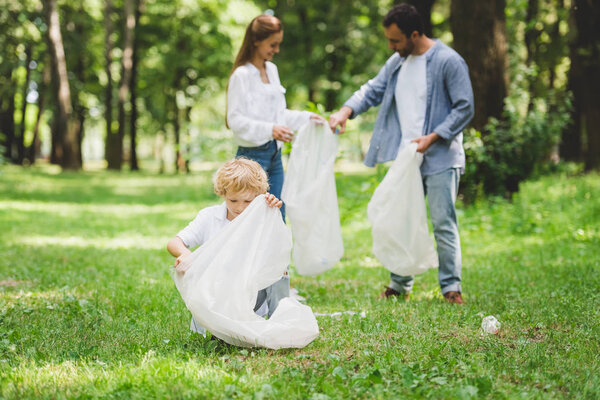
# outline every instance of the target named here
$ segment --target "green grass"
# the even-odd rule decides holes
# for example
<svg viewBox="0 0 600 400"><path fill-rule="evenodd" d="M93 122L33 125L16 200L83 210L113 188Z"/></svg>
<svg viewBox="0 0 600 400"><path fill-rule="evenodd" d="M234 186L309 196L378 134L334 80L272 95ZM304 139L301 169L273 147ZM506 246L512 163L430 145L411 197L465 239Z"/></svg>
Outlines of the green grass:
<svg viewBox="0 0 600 400"><path fill-rule="evenodd" d="M435 270L418 277L410 302L380 301L376 298L389 276L371 254L370 227L366 219L366 205L377 183L376 172L337 176L340 208L346 252L339 265L315 279L292 275L292 282L315 312L364 311L366 316L318 317L321 335L305 349L291 350L241 349L189 333L189 315L167 272L173 260L165 249L166 242L202 208L219 200L211 193L210 172L181 176L97 172L52 174L46 170L4 167L0 174L0 398L253 398L258 399L301 398L459 398L600 398L600 176L569 177L557 175L526 183L512 202L493 200L459 208L463 257L463 289L467 305L455 307L442 302ZM495 315L503 325L498 336L481 334L481 315Z"/></svg>

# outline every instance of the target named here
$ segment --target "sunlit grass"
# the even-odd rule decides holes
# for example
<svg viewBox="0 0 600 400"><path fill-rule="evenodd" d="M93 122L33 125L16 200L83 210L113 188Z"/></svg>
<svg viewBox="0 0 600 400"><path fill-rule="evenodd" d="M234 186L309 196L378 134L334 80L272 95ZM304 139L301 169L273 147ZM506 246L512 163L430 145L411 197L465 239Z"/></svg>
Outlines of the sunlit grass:
<svg viewBox="0 0 600 400"><path fill-rule="evenodd" d="M443 303L435 269L417 277L411 301L378 301L377 296L389 277L371 252L370 226L366 218L366 205L378 181L377 173L363 168L343 169L336 175L345 255L334 269L314 278L292 274L292 284L317 313L356 311L365 315L319 316L320 336L304 349L287 350L239 349L189 332L189 315L167 272L173 260L165 250L166 242L195 216L199 209L221 201L212 193L210 169L187 176L100 172L60 173L48 167L27 169L1 168L0 174L0 398L319 398L600 398L600 259L600 177L596 175L573 177L558 175L527 183L511 202L495 198L458 209L463 253L463 291L468 304L459 308ZM481 315L494 315L503 323L498 336L484 335L480 329Z"/></svg>

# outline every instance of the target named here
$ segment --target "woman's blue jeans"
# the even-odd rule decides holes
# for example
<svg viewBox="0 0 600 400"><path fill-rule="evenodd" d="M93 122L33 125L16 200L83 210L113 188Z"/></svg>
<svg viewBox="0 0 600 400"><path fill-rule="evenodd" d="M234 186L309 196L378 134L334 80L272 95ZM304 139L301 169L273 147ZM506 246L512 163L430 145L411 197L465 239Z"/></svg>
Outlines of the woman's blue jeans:
<svg viewBox="0 0 600 400"><path fill-rule="evenodd" d="M281 149L277 149L277 141L273 140L265 144L257 147L238 147L236 158L243 157L250 159L259 163L266 172L268 177L269 188L269 192L281 200L281 194L284 178L284 172L281 157ZM281 209L282 215L285 222L285 204Z"/></svg>

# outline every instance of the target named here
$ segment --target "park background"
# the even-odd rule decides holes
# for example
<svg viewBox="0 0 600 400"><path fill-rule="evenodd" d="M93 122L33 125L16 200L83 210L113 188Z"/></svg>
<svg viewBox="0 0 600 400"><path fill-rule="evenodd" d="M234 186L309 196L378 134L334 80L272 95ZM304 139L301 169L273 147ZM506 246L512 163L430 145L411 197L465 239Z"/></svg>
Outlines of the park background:
<svg viewBox="0 0 600 400"><path fill-rule="evenodd" d="M592 0L411 0L424 17L426 33L455 48L468 62L475 95L475 117L465 132L466 170L461 182L458 210L463 252L465 308L442 303L435 270L419 276L410 302L376 300L388 274L373 256L365 206L388 166L369 169L361 165L377 110L371 110L350 123L341 139L336 177L346 255L334 269L314 278L292 275L292 284L316 312L356 311L339 317L318 317L322 335L304 350L238 349L189 333L189 316L170 279L165 243L203 207L218 203L209 179L217 166L236 152L233 136L224 126L225 90L232 63L249 20L268 8L282 20L285 32L281 52L275 58L290 109L309 109L325 115L339 108L352 92L375 74L390 55L380 22L393 1L97 0L0 0L0 396L8 398L134 397L211 398L592 398L600 398L600 270L598 252L600 241L600 118L600 3ZM480 316L492 314L503 323L499 335L483 335Z"/></svg>

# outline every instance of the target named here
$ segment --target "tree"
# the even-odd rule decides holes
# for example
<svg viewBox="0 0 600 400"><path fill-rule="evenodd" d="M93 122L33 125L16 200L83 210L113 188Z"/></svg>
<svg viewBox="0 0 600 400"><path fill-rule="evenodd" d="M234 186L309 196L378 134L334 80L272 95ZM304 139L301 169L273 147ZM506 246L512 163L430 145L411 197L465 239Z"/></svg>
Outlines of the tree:
<svg viewBox="0 0 600 400"><path fill-rule="evenodd" d="M122 71L121 74L121 81L118 93L118 132L110 150L110 157L107 157L108 165L108 169L121 169L123 158L123 140L125 135L126 121L126 114L125 107L129 100L131 88L131 82L133 59L133 54L134 36L136 20L135 15L135 0L124 0L124 24L123 47L123 54L121 60Z"/></svg>
<svg viewBox="0 0 600 400"><path fill-rule="evenodd" d="M199 4L177 1L170 1L163 3L149 2L145 4L143 21L139 25L139 55L140 59L138 81L140 103L147 112L144 122L147 130L156 134L173 137L175 144L175 170L185 169L187 155L184 154L184 143L190 127L190 109L201 101L208 101L224 88L227 76L230 71L232 59L231 39L222 32L229 21L222 15L223 4L219 1L205 1ZM176 14L177 28L172 25Z"/></svg>
<svg viewBox="0 0 600 400"><path fill-rule="evenodd" d="M2 51L0 58L0 145L5 158L15 163L21 163L24 155L25 125L24 112L27 108L27 95L32 75L30 65L35 48L40 47L38 43L40 37L38 26L32 22L39 14L36 3L26 0L18 2L6 1L0 1L0 47Z"/></svg>
<svg viewBox="0 0 600 400"><path fill-rule="evenodd" d="M134 39L132 55L131 81L130 96L131 111L130 116L130 170L135 171L139 170L136 147L138 110L137 105L137 86L138 64L138 51L139 43L138 34L134 32ZM135 23L136 31L139 24L139 22L143 5L142 0L139 0L135 13Z"/></svg>
<svg viewBox="0 0 600 400"><path fill-rule="evenodd" d="M73 111L71 99L71 92L68 78L65 54L60 26L58 10L56 0L43 0L44 10L48 27L48 35L50 59L56 83L54 96L58 107L58 113L55 114L56 124L58 137L62 140L62 154L59 155L59 160L62 167L66 169L81 169L80 154L80 144L77 136L78 122L73 117Z"/></svg>
<svg viewBox="0 0 600 400"><path fill-rule="evenodd" d="M483 131L490 117L501 119L504 106L504 99L507 94L507 44L505 28L505 0L473 1L467 0L452 0L451 7L451 25L454 38L454 47L465 60L469 68L474 94L475 113L472 124L478 131Z"/></svg>
<svg viewBox="0 0 600 400"><path fill-rule="evenodd" d="M280 72L282 83L288 90L286 98L293 98L296 94L306 91L307 100L324 104L327 110L333 110L355 90L360 83L366 81L376 74L383 63L391 54L386 48L386 42L383 36L381 7L378 1L349 1L337 0L325 2L317 0L308 0L300 2L276 1L264 2L266 6L274 8L276 16L281 18L284 28L284 42L276 61Z"/></svg>
<svg viewBox="0 0 600 400"><path fill-rule="evenodd" d="M573 0L571 11L571 27L572 31L570 48L571 68L569 74L569 87L574 97L573 101L572 122L569 128L563 132L561 147L561 155L567 159L576 160L583 158L586 170L600 169L600 133L597 128L600 124L600 29L600 3L584 0Z"/></svg>
<svg viewBox="0 0 600 400"><path fill-rule="evenodd" d="M104 69L107 79L105 90L104 103L104 116L106 127L105 150L105 157L109 165L115 157L112 153L114 146L114 135L112 127L112 118L113 108L112 104L113 94L112 96L113 87L112 82L113 82L111 66L113 59L112 60L113 47L112 36L113 32L112 9L112 0L105 0L104 19L105 38L104 47Z"/></svg>

